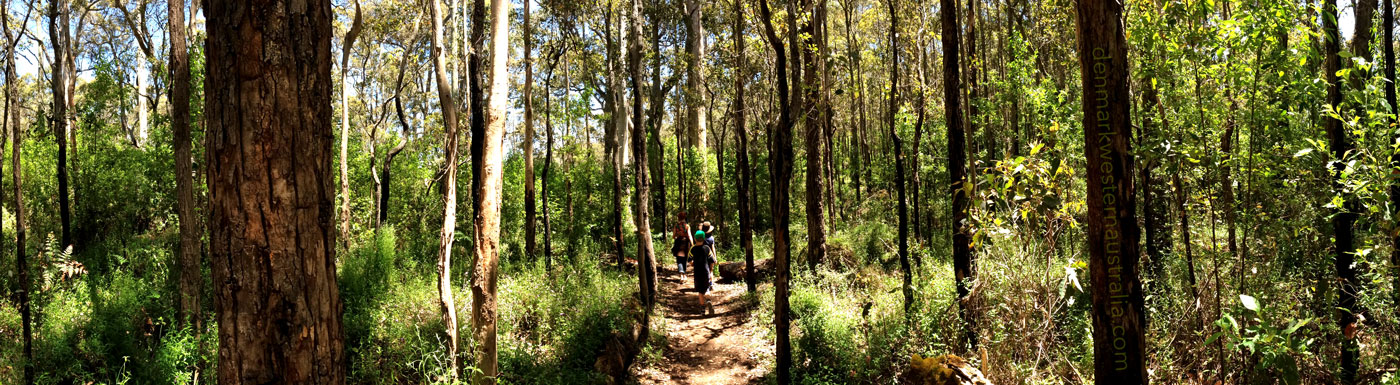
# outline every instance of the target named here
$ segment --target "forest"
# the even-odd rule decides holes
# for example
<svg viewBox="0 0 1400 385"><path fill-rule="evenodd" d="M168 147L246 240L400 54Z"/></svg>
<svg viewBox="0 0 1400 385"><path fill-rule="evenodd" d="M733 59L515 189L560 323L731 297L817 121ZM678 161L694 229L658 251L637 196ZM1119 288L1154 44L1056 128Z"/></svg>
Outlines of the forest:
<svg viewBox="0 0 1400 385"><path fill-rule="evenodd" d="M0 145L0 384L958 384L1224 385L1400 384L1400 138L1392 0L109 0L0 0L4 99Z"/></svg>

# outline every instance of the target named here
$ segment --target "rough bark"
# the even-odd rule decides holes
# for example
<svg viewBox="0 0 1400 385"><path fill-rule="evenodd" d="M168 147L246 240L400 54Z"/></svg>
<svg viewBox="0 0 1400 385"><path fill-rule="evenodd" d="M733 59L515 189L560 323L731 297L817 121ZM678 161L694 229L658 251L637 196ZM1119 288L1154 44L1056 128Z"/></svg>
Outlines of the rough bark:
<svg viewBox="0 0 1400 385"><path fill-rule="evenodd" d="M56 168L61 228L61 247L68 247L73 245L70 204L67 149L69 144L66 138L68 131L68 81L70 62L67 27L69 20L68 2L64 0L51 0L49 10L49 34L51 46L55 52L51 69L52 113L50 122L57 145L57 159Z"/></svg>
<svg viewBox="0 0 1400 385"><path fill-rule="evenodd" d="M201 244L201 231L193 188L192 149L190 127L190 72L184 23L184 1L169 1L168 9L169 49L171 119L174 159L180 240L179 246L180 280L180 323L193 329L197 333L202 327L200 296L202 283L200 254Z"/></svg>
<svg viewBox="0 0 1400 385"><path fill-rule="evenodd" d="M444 215L441 229L437 263L439 307L443 317L447 339L450 366L452 379L458 377L458 324L451 280L452 252L456 229L457 201L458 116L452 88L446 70L444 55L444 31L441 5L438 0L429 0L431 4L432 21L433 25L431 53L445 133L445 153L443 182L445 193Z"/></svg>
<svg viewBox="0 0 1400 385"><path fill-rule="evenodd" d="M898 91L899 79L899 49L898 32L899 28L897 0L887 0L890 18L889 35L891 51L890 70L890 87L888 97L888 106L887 127L894 148L895 180L897 194L898 238L898 250L901 269L903 273L902 289L904 297L903 307L906 319L912 323L913 290L912 285L912 270L909 258L908 239L909 225L908 206L905 182L905 172L903 142L897 131L896 117L900 107Z"/></svg>
<svg viewBox="0 0 1400 385"><path fill-rule="evenodd" d="M639 296L647 309L643 315L641 335L648 335L650 310L654 307L657 290L656 263L652 239L649 206L651 202L649 195L650 183L647 136L643 122L641 55L642 57L641 30L641 9L639 0L631 0L630 42L627 59L630 85L632 89L632 128L634 132L630 139L635 158L633 163L636 216L634 216L638 248L637 253L638 268Z"/></svg>
<svg viewBox="0 0 1400 385"><path fill-rule="evenodd" d="M621 53L622 28L619 26L614 36L612 22L615 11L610 1L605 19L605 29L608 73L607 78L608 87L605 106L609 112L609 121L605 123L605 151L608 159L612 191L611 200L612 205L610 235L613 240L613 250L616 256L618 269L625 270L625 256L623 232L623 155L620 140L627 128L628 116L624 96L626 92L621 77L623 71Z"/></svg>
<svg viewBox="0 0 1400 385"><path fill-rule="evenodd" d="M463 52L466 56L469 94L470 156L472 167L471 191L473 206L473 218L480 214L474 211L480 206L475 203L481 199L478 193L480 189L482 171L479 167L482 163L483 150L482 146L485 127L485 117L484 92L482 86L483 78L482 61L485 54L484 37L486 22L486 0L474 0L471 17L470 52ZM462 7L465 8L467 0L462 0Z"/></svg>
<svg viewBox="0 0 1400 385"><path fill-rule="evenodd" d="M735 114L734 121L738 142L736 165L738 211L739 215L741 243L744 250L746 272L745 277L746 289L750 292L756 292L757 281L754 273L753 232L752 191L752 171L749 163L747 126L746 121L745 86L744 80L746 75L744 68L747 63L745 48L743 1L735 0L734 34L738 63L735 69Z"/></svg>
<svg viewBox="0 0 1400 385"><path fill-rule="evenodd" d="M1331 159L1329 166L1332 176L1333 193L1342 197L1344 202L1343 207L1337 209L1331 219L1334 235L1334 265L1340 286L1337 302L1338 327L1343 330L1356 326L1358 309L1356 294L1357 278L1353 265L1356 254L1355 236L1353 226L1358 216L1358 204L1355 198L1347 191L1342 179L1348 153L1353 149L1353 143L1340 119L1324 117L1324 129L1327 135ZM1340 49L1341 45L1337 22L1337 9L1336 0L1324 0L1322 17L1324 41L1324 75L1328 84L1327 101L1331 106L1340 106L1342 101L1341 83L1336 74L1341 69ZM1339 376L1343 384L1355 384L1359 362L1359 348L1356 339L1344 336L1342 343L1340 360L1341 370Z"/></svg>
<svg viewBox="0 0 1400 385"><path fill-rule="evenodd" d="M956 0L941 0L941 32L945 55L943 63L944 79L945 126L951 128L947 130L949 186L953 209L951 231L956 289L958 298L960 316L964 322L966 346L975 351L977 341L975 316L969 303L970 281L975 279L975 262L971 248L971 235L968 228L968 215L971 189L966 168L967 163L965 130L960 128L965 126L960 96L961 92L960 60L961 53L958 20L958 9Z"/></svg>
<svg viewBox="0 0 1400 385"><path fill-rule="evenodd" d="M472 277L472 322L475 336L476 360L472 382L478 385L493 384L498 374L496 325L497 321L497 299L502 183L504 169L502 145L507 115L506 110L509 76L507 72L510 6L507 0L491 0L492 20L491 77L489 101L484 136L480 137L483 163L474 168L481 170L475 224L475 266Z"/></svg>
<svg viewBox="0 0 1400 385"><path fill-rule="evenodd" d="M1087 227L1092 289L1092 316L1095 359L1095 380L1097 384L1146 384L1148 380L1144 336L1146 325L1144 299L1138 273L1139 228L1136 220L1129 106L1127 48L1124 31L1122 3L1108 0L1079 0L1076 21L1079 32L1078 55L1083 82L1082 101L1086 159L1091 159L1091 166L1087 168Z"/></svg>
<svg viewBox="0 0 1400 385"><path fill-rule="evenodd" d="M790 338L789 300L790 258L790 200L789 193L793 167L792 154L792 119L789 101L789 86L787 70L786 50L781 39L777 36L772 23L772 13L767 0L760 0L760 15L764 21L766 37L775 54L775 77L779 108L779 119L769 137L771 147L770 168L773 177L771 185L771 210L774 223L773 240L774 249L773 254L777 265L775 275L775 318L776 340L775 347L777 378L779 384L791 383L790 369L792 365Z"/></svg>
<svg viewBox="0 0 1400 385"><path fill-rule="evenodd" d="M823 40L819 26L825 21L819 19L819 12L815 12L823 5L813 3L813 0L804 0L803 8L814 10L801 29L806 40L802 44L802 54L805 58L804 85L805 99L817 102L806 105L807 109L803 111L806 154L805 197L806 202L807 248L806 253L809 268L815 270L818 264L826 258L826 230L825 221L823 169L824 120L821 112L826 109L820 102L822 95L821 75L825 60L816 49L817 42ZM819 0L818 3L825 3L825 0Z"/></svg>
<svg viewBox="0 0 1400 385"><path fill-rule="evenodd" d="M345 382L344 339L341 323L341 302L336 284L334 208L332 156L331 7L330 3L304 4L290 1L263 7L236 2L211 1L207 5L208 22L206 96L205 105L209 126L208 136L211 248L219 338L218 382L222 384L341 384Z"/></svg>

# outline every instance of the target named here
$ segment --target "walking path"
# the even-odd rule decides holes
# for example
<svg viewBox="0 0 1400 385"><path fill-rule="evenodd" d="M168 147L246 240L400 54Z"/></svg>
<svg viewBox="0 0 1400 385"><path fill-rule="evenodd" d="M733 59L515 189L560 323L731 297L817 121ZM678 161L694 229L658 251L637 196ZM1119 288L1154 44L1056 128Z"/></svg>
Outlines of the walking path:
<svg viewBox="0 0 1400 385"><path fill-rule="evenodd" d="M771 357L771 348L759 337L763 331L750 319L751 306L743 298L745 288L743 283L723 284L716 282L708 298L713 307L708 309L699 305L691 275L681 275L673 269L664 269L659 272L660 285L658 315L664 318L667 340L663 358L635 370L635 376L641 384L758 384L771 365L760 365L761 360Z"/></svg>

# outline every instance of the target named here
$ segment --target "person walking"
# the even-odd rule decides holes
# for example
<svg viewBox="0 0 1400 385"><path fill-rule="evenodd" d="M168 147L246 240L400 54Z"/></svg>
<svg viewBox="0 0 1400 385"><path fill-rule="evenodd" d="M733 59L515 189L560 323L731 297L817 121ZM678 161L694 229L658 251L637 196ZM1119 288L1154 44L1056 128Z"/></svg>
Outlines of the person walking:
<svg viewBox="0 0 1400 385"><path fill-rule="evenodd" d="M672 226L673 240L673 244L671 250L676 259L678 272L683 276L686 274L686 266L688 263L688 253L694 243L690 231L690 226L686 220L686 213L684 211L677 213L677 222Z"/></svg>
<svg viewBox="0 0 1400 385"><path fill-rule="evenodd" d="M712 271L716 265L717 261L709 245L701 241L691 248L689 252L690 258L694 266L694 279L695 287L700 305L707 308L710 312L714 312L712 304L707 303L706 295L712 287ZM695 239L706 239L706 235L704 231L696 231L694 235Z"/></svg>

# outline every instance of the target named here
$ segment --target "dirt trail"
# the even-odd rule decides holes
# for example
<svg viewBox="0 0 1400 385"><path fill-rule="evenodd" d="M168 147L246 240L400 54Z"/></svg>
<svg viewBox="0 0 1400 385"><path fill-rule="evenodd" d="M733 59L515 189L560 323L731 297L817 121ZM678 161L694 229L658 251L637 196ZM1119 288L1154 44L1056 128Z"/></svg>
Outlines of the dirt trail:
<svg viewBox="0 0 1400 385"><path fill-rule="evenodd" d="M742 283L732 284L716 283L708 296L714 308L708 309L699 305L691 275L680 275L674 268L659 270L660 282L658 316L665 318L667 345L662 359L637 369L634 374L640 384L758 384L768 369L759 363L758 351L769 350L758 336L761 332L750 320L749 307L742 298L745 288Z"/></svg>

